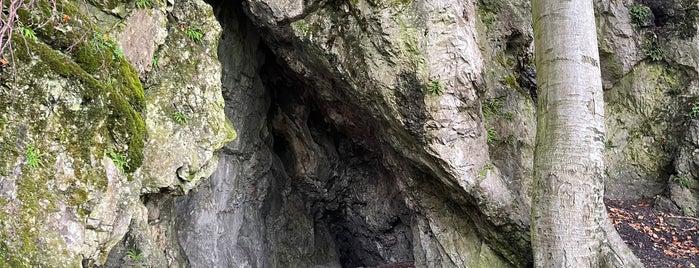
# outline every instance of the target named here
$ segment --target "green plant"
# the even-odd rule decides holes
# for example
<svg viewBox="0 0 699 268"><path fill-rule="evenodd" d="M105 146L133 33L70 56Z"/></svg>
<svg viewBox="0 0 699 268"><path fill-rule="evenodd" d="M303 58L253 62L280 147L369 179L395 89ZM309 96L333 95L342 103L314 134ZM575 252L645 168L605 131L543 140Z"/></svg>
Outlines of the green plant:
<svg viewBox="0 0 699 268"><path fill-rule="evenodd" d="M699 16L699 12L694 11L692 12L686 12L687 16L679 16L675 17L669 21L665 24L676 33L680 38L685 39L694 37L696 35L697 29L694 22L696 21Z"/></svg>
<svg viewBox="0 0 699 268"><path fill-rule="evenodd" d="M489 125L486 125L485 130L486 128L487 139L487 143L492 145L493 142L497 141L498 137L497 138L497 133L494 127Z"/></svg>
<svg viewBox="0 0 699 268"><path fill-rule="evenodd" d="M642 5L634 5L629 9L629 13L633 21L637 24L642 24L646 18L647 18L650 13L650 8L646 6Z"/></svg>
<svg viewBox="0 0 699 268"><path fill-rule="evenodd" d="M136 8L140 9L151 8L155 5L152 4L154 3L149 0L138 0L136 3Z"/></svg>
<svg viewBox="0 0 699 268"><path fill-rule="evenodd" d="M605 141L605 149L609 149L616 148L617 146L613 144L614 143L610 140L606 140L608 141Z"/></svg>
<svg viewBox="0 0 699 268"><path fill-rule="evenodd" d="M506 112L504 115L504 117L507 121L512 122L514 119L514 114L511 112Z"/></svg>
<svg viewBox="0 0 699 268"><path fill-rule="evenodd" d="M308 38L312 38L314 32L316 32L320 30L320 24L317 22L313 22L313 23L309 25L306 21L303 20L299 20L292 25L297 28L300 32L302 32L304 37Z"/></svg>
<svg viewBox="0 0 699 268"><path fill-rule="evenodd" d="M51 22L52 24L57 14L57 4L56 0L40 1L8 0L6 1L2 1L2 12L0 12L0 19L2 26L0 29L0 55L3 55L12 42L12 38L14 35L13 31L17 30L26 37L28 37L34 41L36 41L36 37L33 30L25 28L16 24L22 20L26 21L28 16L35 23L41 23L39 27ZM40 15L36 15L38 11L37 4L40 2L44 2L50 6L53 6L50 12L50 18ZM42 19L37 21L37 17ZM21 30L26 29L30 31Z"/></svg>
<svg viewBox="0 0 699 268"><path fill-rule="evenodd" d="M35 42L37 41L37 38L35 33L33 29L27 28L22 26L18 26L17 28L19 32L27 38Z"/></svg>
<svg viewBox="0 0 699 268"><path fill-rule="evenodd" d="M686 115L692 119L699 117L699 102L694 102L689 104L690 106L690 111Z"/></svg>
<svg viewBox="0 0 699 268"><path fill-rule="evenodd" d="M202 39L204 34L203 34L201 29L197 26L190 26L186 28L185 33L187 37L196 42L200 42Z"/></svg>
<svg viewBox="0 0 699 268"><path fill-rule="evenodd" d="M482 109L483 115L485 119L494 118L500 115L502 107L504 106L504 97L498 97L500 98L496 98L485 100L482 105Z"/></svg>
<svg viewBox="0 0 699 268"><path fill-rule="evenodd" d="M138 251L134 249L128 249L126 253L127 257L135 261L142 261L144 258L143 253Z"/></svg>
<svg viewBox="0 0 699 268"><path fill-rule="evenodd" d="M481 178L485 178L487 174L488 171L492 171L494 170L494 166L491 164L486 164L478 173L478 177Z"/></svg>
<svg viewBox="0 0 699 268"><path fill-rule="evenodd" d="M126 168L129 168L129 164L127 162L126 157L124 154L115 152L113 151L108 151L106 154L113 162L116 167L123 173L123 171L124 173Z"/></svg>
<svg viewBox="0 0 699 268"><path fill-rule="evenodd" d="M307 22L303 20L299 20L299 21L293 23L292 26L294 26L298 29L305 34L306 33L308 32L309 28Z"/></svg>
<svg viewBox="0 0 699 268"><path fill-rule="evenodd" d="M660 61L663 59L664 53L658 42L657 37L654 35L650 35L652 36L645 40L643 46L643 50L646 56L650 58L653 61Z"/></svg>
<svg viewBox="0 0 699 268"><path fill-rule="evenodd" d="M178 111L177 111L172 114L174 120L181 125L183 125L187 124L187 118L182 112Z"/></svg>
<svg viewBox="0 0 699 268"><path fill-rule="evenodd" d="M480 0L479 3L477 13L480 19L488 30L492 30L496 25L498 14L501 9L500 2L496 0Z"/></svg>
<svg viewBox="0 0 699 268"><path fill-rule="evenodd" d="M505 144L509 145L513 145L515 140L515 139L514 135L508 135L503 141Z"/></svg>
<svg viewBox="0 0 699 268"><path fill-rule="evenodd" d="M99 33L95 33L91 42L92 46L96 49L108 51L112 51L112 60L114 60L123 58L123 52L117 44L110 40L108 35L106 35Z"/></svg>
<svg viewBox="0 0 699 268"><path fill-rule="evenodd" d="M516 77L512 75L508 75L503 77L501 83L502 83L513 89L521 91L522 89L518 82L517 83Z"/></svg>
<svg viewBox="0 0 699 268"><path fill-rule="evenodd" d="M43 165L41 162L41 158L45 155L41 153L34 147L32 146L27 146L25 150L25 158L26 156L27 164L32 168L36 168Z"/></svg>
<svg viewBox="0 0 699 268"><path fill-rule="evenodd" d="M684 188L688 188L690 184L690 182L688 178L681 174L679 174L674 177L674 181L681 187Z"/></svg>
<svg viewBox="0 0 699 268"><path fill-rule="evenodd" d="M117 58L115 59L120 59L123 58L123 53L121 49L119 47L115 46L112 51L112 52L114 56L112 56ZM112 58L114 59L116 58Z"/></svg>
<svg viewBox="0 0 699 268"><path fill-rule="evenodd" d="M427 85L428 89L428 93L429 93L434 96L441 95L443 92L443 87L439 81L437 81L431 80Z"/></svg>
<svg viewBox="0 0 699 268"><path fill-rule="evenodd" d="M154 53L154 56L152 60L152 66L154 69L158 67L159 60L161 57L161 52L159 50Z"/></svg>

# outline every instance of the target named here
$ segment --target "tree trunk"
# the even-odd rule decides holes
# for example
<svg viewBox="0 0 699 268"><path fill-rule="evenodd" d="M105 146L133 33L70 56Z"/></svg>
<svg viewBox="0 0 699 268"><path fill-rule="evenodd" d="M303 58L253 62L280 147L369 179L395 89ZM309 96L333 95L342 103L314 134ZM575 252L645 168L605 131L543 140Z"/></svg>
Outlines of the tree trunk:
<svg viewBox="0 0 699 268"><path fill-rule="evenodd" d="M554 0L533 0L532 5L537 76L539 91L535 162L535 191L532 203L532 243L535 267L638 267L643 266L621 240L608 219L603 201L603 185L604 118L603 97L593 4L591 0L564 1Z"/></svg>

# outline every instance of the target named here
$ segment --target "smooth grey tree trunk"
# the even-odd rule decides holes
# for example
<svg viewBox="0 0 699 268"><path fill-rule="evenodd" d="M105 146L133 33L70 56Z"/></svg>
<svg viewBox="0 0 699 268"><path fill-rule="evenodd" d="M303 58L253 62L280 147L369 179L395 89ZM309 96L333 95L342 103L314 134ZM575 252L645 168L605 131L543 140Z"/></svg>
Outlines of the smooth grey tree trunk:
<svg viewBox="0 0 699 268"><path fill-rule="evenodd" d="M531 231L535 267L638 267L642 265L620 238L607 218L603 198L604 107L593 4L592 0L532 0L532 6L537 76L539 91L535 162L535 188L532 206L532 224Z"/></svg>

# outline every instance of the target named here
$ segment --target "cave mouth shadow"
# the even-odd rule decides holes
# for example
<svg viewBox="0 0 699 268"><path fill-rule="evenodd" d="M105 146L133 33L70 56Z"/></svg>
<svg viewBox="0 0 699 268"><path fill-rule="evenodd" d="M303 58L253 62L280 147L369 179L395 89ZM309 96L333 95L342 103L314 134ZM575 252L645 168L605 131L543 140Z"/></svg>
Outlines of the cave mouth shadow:
<svg viewBox="0 0 699 268"><path fill-rule="evenodd" d="M371 131L365 124L356 124L359 129L349 129L345 126L337 126L328 115L329 106L344 113L362 113L361 109L343 107L338 103L328 103L319 96L317 90L298 78L273 55L269 55L259 74L266 88L270 90L271 106L268 116L268 128L272 131L273 141L272 148L283 164L284 171L289 177L287 181L292 189L302 195L303 206L313 218L317 230L327 230L332 238L336 253L342 267L372 267L413 263L411 216L413 212L408 208L392 174L383 166L380 151L366 149L367 145L381 143L373 133L356 134ZM348 118L360 118L364 115L342 114ZM298 171L300 166L313 168L309 170ZM372 136L377 140L370 141L365 138ZM288 123L278 123L284 120Z"/></svg>

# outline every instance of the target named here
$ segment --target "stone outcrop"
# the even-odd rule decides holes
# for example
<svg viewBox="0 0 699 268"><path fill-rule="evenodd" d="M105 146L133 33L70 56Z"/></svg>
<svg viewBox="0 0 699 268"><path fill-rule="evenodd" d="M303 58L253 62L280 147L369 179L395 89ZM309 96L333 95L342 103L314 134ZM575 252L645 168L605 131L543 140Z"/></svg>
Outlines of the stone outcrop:
<svg viewBox="0 0 699 268"><path fill-rule="evenodd" d="M699 210L699 155L699 122L696 120L692 120L687 125L685 136L681 141L680 149L674 163L677 174L671 176L668 182L671 198L679 207L683 214L696 217Z"/></svg>
<svg viewBox="0 0 699 268"><path fill-rule="evenodd" d="M220 90L220 67L215 53L220 31L210 6L200 1L177 2L172 6L141 10L123 3L90 5L58 1L54 20L49 13L33 12L31 20L20 12L20 24L35 34L14 33L12 65L3 69L1 95L0 154L0 194L3 206L0 234L2 238L0 265L13 267L28 266L65 267L88 266L104 263L110 250L122 241L129 230L142 225L148 242L156 245L157 234L148 230L148 212L141 199L143 194L165 192L184 193L195 187L199 181L212 173L216 162L213 152L236 135L223 113L223 100ZM203 34L202 40L190 40L178 22L200 18L196 25ZM132 243L129 247L135 255L151 252ZM41 2L33 10L50 10L48 4ZM183 113L184 121L174 118L174 112ZM116 20L122 26L114 28Z"/></svg>
<svg viewBox="0 0 699 268"><path fill-rule="evenodd" d="M60 14L42 28L35 22L50 20L49 6L19 17L23 27L35 31L35 39L18 30L13 39L14 60L0 74L0 202L5 209L0 214L0 266L285 267L372 267L384 265L426 267L530 267L529 219L536 120L536 86L529 1L375 0L316 1L284 0L209 1L192 0L119 2L90 0L85 3L58 2ZM600 1L596 3L606 108L606 196L613 198L635 198L665 193L689 216L697 213L697 89L696 3L682 1Z"/></svg>

